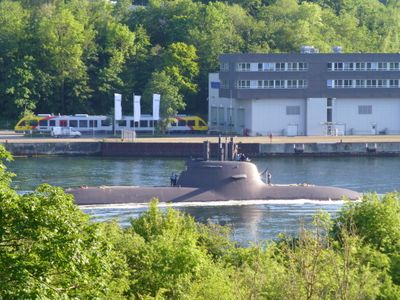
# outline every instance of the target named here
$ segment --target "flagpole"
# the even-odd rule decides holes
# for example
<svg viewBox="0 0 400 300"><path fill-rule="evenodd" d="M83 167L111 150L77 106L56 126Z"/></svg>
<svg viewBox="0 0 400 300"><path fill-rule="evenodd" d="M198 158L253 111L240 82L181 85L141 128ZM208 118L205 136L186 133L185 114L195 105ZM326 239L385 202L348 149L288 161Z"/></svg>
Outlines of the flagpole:
<svg viewBox="0 0 400 300"><path fill-rule="evenodd" d="M133 92L133 106L132 104L133 110L133 140L137 139L136 138L136 133L135 122L136 124L135 119L135 92Z"/></svg>

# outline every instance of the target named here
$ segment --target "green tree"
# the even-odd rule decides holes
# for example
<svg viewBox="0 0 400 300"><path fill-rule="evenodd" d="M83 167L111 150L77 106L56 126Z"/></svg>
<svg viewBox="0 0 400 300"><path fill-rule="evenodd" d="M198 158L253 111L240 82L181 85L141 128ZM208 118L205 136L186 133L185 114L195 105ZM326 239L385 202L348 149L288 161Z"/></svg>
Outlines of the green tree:
<svg viewBox="0 0 400 300"><path fill-rule="evenodd" d="M15 119L18 115L18 109L23 110L33 110L37 102L31 98L34 91L34 71L35 67L33 57L29 53L26 48L28 44L28 13L18 2L2 1L0 4L0 94L0 114L8 118Z"/></svg>
<svg viewBox="0 0 400 300"><path fill-rule="evenodd" d="M167 49L163 57L164 61L163 69L167 75L169 75L182 93L195 93L197 90L197 84L194 82L199 72L199 67L198 67L196 51L195 47L181 42L171 44Z"/></svg>
<svg viewBox="0 0 400 300"><path fill-rule="evenodd" d="M109 232L112 232L107 225L91 223L87 215L82 212L74 203L71 195L66 195L62 189L45 185L40 186L33 192L22 195L15 192L10 186L11 180L13 175L8 172L2 161L11 158L10 154L0 144L0 280L0 299L11 299L110 298L116 299L121 298L128 286L126 281L127 271L124 257L116 251L109 238Z"/></svg>
<svg viewBox="0 0 400 300"><path fill-rule="evenodd" d="M90 24L92 24L95 35L94 39L95 43L95 47L93 55L88 60L89 64L90 84L94 92L89 102L92 109L102 114L109 113L113 103L113 95L116 91L121 92L129 82L125 83L123 79L123 74L129 70L126 70L127 63L135 53L135 34L125 25L117 21L112 15L113 7L111 3L105 1L98 0L91 2L90 9Z"/></svg>
<svg viewBox="0 0 400 300"><path fill-rule="evenodd" d="M54 91L52 95L53 100L49 104L53 112L58 112L67 113L73 111L74 104L73 100L84 100L87 96L87 78L86 67L83 61L84 28L81 23L76 20L73 15L68 9L62 8L58 9L54 7L48 10L43 15L38 24L36 35L37 41L39 45L39 53L38 62L42 66L41 71L49 75Z"/></svg>
<svg viewBox="0 0 400 300"><path fill-rule="evenodd" d="M175 84L172 78L167 75L165 71L154 71L144 93L144 99L147 103L151 103L153 94L156 93L161 95L160 106L160 117L162 120L159 124L161 130L164 131L166 127L169 118L177 114L181 110L185 108L185 104L184 100L182 96L179 92L179 88Z"/></svg>
<svg viewBox="0 0 400 300"><path fill-rule="evenodd" d="M357 232L366 244L370 245L375 249L383 253L388 255L391 260L391 275L395 283L399 285L400 281L400 209L399 194L391 193L393 194L387 194L381 199L377 194L371 194L364 197L362 202L358 203L350 203L344 207L339 216L336 231L340 229L339 225L344 227L348 230L353 230Z"/></svg>
<svg viewBox="0 0 400 300"><path fill-rule="evenodd" d="M149 210L143 214L138 218L131 221L131 227L126 233L127 248L125 249L129 264L131 287L129 295L140 298L140 296L151 295L149 296L164 295L171 299L177 299L182 297L189 287L191 282L207 260L206 254L197 244L198 235L196 231L196 226L193 218L186 216L175 210L169 209L164 213L157 207L154 201L150 206Z"/></svg>

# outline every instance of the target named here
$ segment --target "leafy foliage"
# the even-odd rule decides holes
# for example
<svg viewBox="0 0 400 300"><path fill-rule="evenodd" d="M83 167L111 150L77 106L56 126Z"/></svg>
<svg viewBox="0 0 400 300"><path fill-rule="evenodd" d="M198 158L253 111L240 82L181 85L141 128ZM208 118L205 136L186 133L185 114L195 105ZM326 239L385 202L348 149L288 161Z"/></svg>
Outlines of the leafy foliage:
<svg viewBox="0 0 400 300"><path fill-rule="evenodd" d="M312 224L300 226L297 237L281 235L278 240L244 247L229 240L229 229L213 224L197 224L192 217L171 208L162 211L154 200L147 211L132 221L130 226L122 228L116 222L94 223L73 203L72 197L59 188L43 184L31 193L20 195L10 187L12 176L1 161L0 166L0 299L86 299L90 298L107 299L396 299L400 298L399 277L399 236L400 214L398 194L387 194L381 198L374 194L366 195L362 202L350 203L343 207L337 219L332 220L327 213L321 212L316 215ZM2 160L11 159L4 147L0 145L0 156Z"/></svg>
<svg viewBox="0 0 400 300"><path fill-rule="evenodd" d="M303 45L314 45L322 52L330 52L332 46L341 45L346 52L398 52L399 46L400 17L398 1L358 0L302 0L230 0L226 1L186 0L154 0L135 2L146 5L131 7L132 0L107 1L103 0L83 1L77 0L63 1L1 0L0 8L0 117L7 120L15 120L27 111L42 113L86 113L109 114L113 106L112 96L114 92L123 93L124 107L131 107L132 94L150 95L155 78L164 71L177 91L178 100L166 103L166 111L176 112L203 113L207 112L208 73L218 71L218 56L223 53L250 52L263 53L296 52ZM151 113L151 105L144 105L143 113Z"/></svg>
<svg viewBox="0 0 400 300"><path fill-rule="evenodd" d="M162 95L162 99L160 102L160 117L163 119L159 124L161 131L164 131L167 124L168 118L176 114L185 107L185 104L182 96L179 92L179 88L174 84L172 77L167 74L166 71L155 71L152 75L144 94L144 100L149 104L152 100L152 95L155 93Z"/></svg>
<svg viewBox="0 0 400 300"><path fill-rule="evenodd" d="M358 203L351 203L341 212L335 231L336 234L343 226L348 231L353 230L363 239L364 243L384 254L388 255L390 262L391 275L394 282L398 284L400 283L400 218L400 200L398 192L384 195L382 199L377 194L372 194L364 197L362 202Z"/></svg>

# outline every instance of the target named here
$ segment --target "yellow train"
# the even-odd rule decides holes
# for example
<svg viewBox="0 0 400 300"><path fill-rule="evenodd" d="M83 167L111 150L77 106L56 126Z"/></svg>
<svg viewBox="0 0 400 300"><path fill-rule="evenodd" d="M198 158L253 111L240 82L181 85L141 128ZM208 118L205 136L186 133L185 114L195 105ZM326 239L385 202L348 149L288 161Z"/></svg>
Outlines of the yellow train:
<svg viewBox="0 0 400 300"><path fill-rule="evenodd" d="M208 130L208 126L206 122L201 118L197 116L178 115L170 119L168 124L167 129L170 132L207 132Z"/></svg>
<svg viewBox="0 0 400 300"><path fill-rule="evenodd" d="M112 133L114 130L111 118L106 116L82 114L68 115L39 114L24 117L17 123L14 129L17 132L28 133L26 132L50 133L54 127L71 127L76 129L83 133ZM167 126L167 131L173 133L186 133L208 132L208 125L203 119L197 116L181 115L171 117ZM134 130L140 132L154 132L158 121L154 120L151 115L142 115L139 122L134 122L133 116L123 116L122 119L115 122L115 131L130 130Z"/></svg>

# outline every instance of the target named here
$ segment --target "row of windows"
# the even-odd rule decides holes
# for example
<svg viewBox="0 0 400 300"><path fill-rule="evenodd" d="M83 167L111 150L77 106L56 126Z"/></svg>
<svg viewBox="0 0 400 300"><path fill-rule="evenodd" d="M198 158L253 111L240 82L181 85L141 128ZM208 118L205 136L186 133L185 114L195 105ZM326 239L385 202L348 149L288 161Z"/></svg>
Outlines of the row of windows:
<svg viewBox="0 0 400 300"><path fill-rule="evenodd" d="M307 88L308 84L308 80L301 80L303 79L297 80L298 79L294 80L240 80L236 82L236 87L240 89L298 89Z"/></svg>
<svg viewBox="0 0 400 300"><path fill-rule="evenodd" d="M149 120L142 120L139 122L136 121L135 124L133 120L130 120L129 123L131 128L135 127L136 128L140 127L141 128L151 128L154 126L152 125L157 126L157 121ZM179 120L176 122L172 121L170 125L173 127L180 126L196 126L196 120ZM117 122L120 127L127 127L127 120L121 120ZM206 126L206 125L203 121L199 121L197 125L200 126Z"/></svg>
<svg viewBox="0 0 400 300"><path fill-rule="evenodd" d="M99 127L99 121L97 120L59 120L59 126L65 127L86 128L95 128ZM40 120L39 122L39 126L49 126L53 127L56 126L56 120ZM111 121L107 119L105 120L101 120L100 124L102 125L100 126L109 126L111 123Z"/></svg>
<svg viewBox="0 0 400 300"><path fill-rule="evenodd" d="M235 123L236 121L236 126L240 128L244 128L245 110L242 108L237 108L236 110L233 108L215 107L211 107L210 118L210 125L216 127L231 127L231 128L235 127Z"/></svg>
<svg viewBox="0 0 400 300"><path fill-rule="evenodd" d="M300 106L286 106L286 115L300 115ZM372 114L372 105L359 105L358 108L358 114ZM327 120L328 122L332 122L332 107L328 107L327 110Z"/></svg>
<svg viewBox="0 0 400 300"><path fill-rule="evenodd" d="M266 71L270 72L295 71L303 71L308 70L308 63L304 62L281 62L255 63L251 63L241 62L236 64L236 71L243 72L247 72L251 71L256 72ZM222 63L220 70L223 71L228 71L229 67L225 66L228 64Z"/></svg>
<svg viewBox="0 0 400 300"><path fill-rule="evenodd" d="M129 122L130 127L133 128L144 128L153 127L153 125L157 126L157 121L149 120L144 120L133 122L135 121L131 120ZM118 126L123 127L127 127L128 121L126 120L120 120L118 121L117 122Z"/></svg>
<svg viewBox="0 0 400 300"><path fill-rule="evenodd" d="M359 105L358 108L358 114L362 115L365 114L372 114L372 105ZM300 106L286 106L286 115L300 115ZM332 107L327 106L327 122L332 122Z"/></svg>
<svg viewBox="0 0 400 300"><path fill-rule="evenodd" d="M63 127L86 128L95 128L99 127L99 123L103 127L112 125L110 118L105 120L59 120L59 126ZM152 127L157 124L157 121L149 120L142 120L139 122L135 122L132 120L129 121L130 127L138 127L145 128ZM48 126L52 127L56 126L56 120L39 120L39 126ZM116 123L122 127L127 127L127 120L120 120ZM179 121L178 126L186 126L186 121ZM192 121L189 120L187 125L194 126L194 124L188 124ZM177 126L176 123L172 123L171 126Z"/></svg>
<svg viewBox="0 0 400 300"><path fill-rule="evenodd" d="M400 69L400 62L329 62L328 65L328 70L331 71L399 71Z"/></svg>
<svg viewBox="0 0 400 300"><path fill-rule="evenodd" d="M100 123L102 126L111 126L111 122L110 118L105 120L63 120L59 120L59 126L64 127L87 128L98 128ZM124 120L117 121L118 126L123 127L127 127L128 121L131 128L151 128L157 125L157 121L149 120L142 120L138 122ZM176 126L196 126L196 120L178 120L178 122L171 122L171 126L175 127ZM49 126L53 127L56 126L56 120L39 120L39 126ZM30 124L32 126L37 126L36 121L31 121ZM205 126L206 124L200 120L198 126Z"/></svg>
<svg viewBox="0 0 400 300"><path fill-rule="evenodd" d="M286 115L300 115L300 106L286 106ZM372 105L359 105L358 108L358 114L372 114ZM327 107L327 120L328 122L332 122L332 107Z"/></svg>
<svg viewBox="0 0 400 300"><path fill-rule="evenodd" d="M330 88L398 88L400 87L399 82L400 84L400 79L330 79L332 80L327 80L327 87Z"/></svg>
<svg viewBox="0 0 400 300"><path fill-rule="evenodd" d="M293 71L308 71L308 63L304 62L269 62L265 63L259 62L257 63L241 62L236 64L236 71L241 72L249 72L266 71L270 72ZM400 71L400 62L328 62L327 66L329 71ZM225 72L229 71L229 63L220 63L220 71Z"/></svg>

